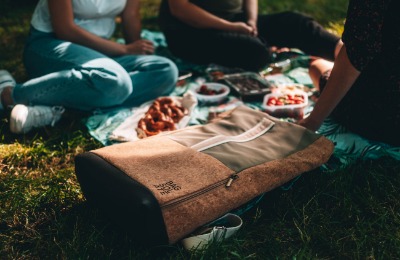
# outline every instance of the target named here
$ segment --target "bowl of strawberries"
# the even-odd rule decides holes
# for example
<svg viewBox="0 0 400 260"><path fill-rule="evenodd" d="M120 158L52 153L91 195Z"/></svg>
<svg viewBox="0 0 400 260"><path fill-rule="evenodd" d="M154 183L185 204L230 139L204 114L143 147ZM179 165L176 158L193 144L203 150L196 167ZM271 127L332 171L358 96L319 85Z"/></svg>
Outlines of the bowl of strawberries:
<svg viewBox="0 0 400 260"><path fill-rule="evenodd" d="M216 104L221 103L226 99L230 92L230 88L227 86L223 84L217 83L203 83L194 89L194 91L196 96L198 100L201 104Z"/></svg>

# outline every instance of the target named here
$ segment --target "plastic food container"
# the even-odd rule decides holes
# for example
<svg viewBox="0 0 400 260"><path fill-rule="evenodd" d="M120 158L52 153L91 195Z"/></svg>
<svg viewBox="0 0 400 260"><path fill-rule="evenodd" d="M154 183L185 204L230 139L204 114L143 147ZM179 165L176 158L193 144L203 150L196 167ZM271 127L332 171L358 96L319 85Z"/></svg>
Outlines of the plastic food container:
<svg viewBox="0 0 400 260"><path fill-rule="evenodd" d="M230 88L227 86L223 84L217 83L203 83L194 89L195 94L198 100L201 104L216 104L220 103L226 99L230 92Z"/></svg>
<svg viewBox="0 0 400 260"><path fill-rule="evenodd" d="M209 66L205 71L210 81L215 82L225 77L226 76L233 74L244 72L242 69L238 68L229 68L213 64Z"/></svg>
<svg viewBox="0 0 400 260"><path fill-rule="evenodd" d="M246 101L250 102L252 101L261 102L265 94L271 93L271 84L264 79L259 74L251 72L245 72L243 73L238 73L224 76L221 82L223 82L230 86L237 94L241 97L242 101Z"/></svg>
<svg viewBox="0 0 400 260"><path fill-rule="evenodd" d="M268 94L264 96L263 104L262 105L265 111L269 114L275 117L282 118L290 117L296 119L302 119L304 116L304 109L308 104L308 95L303 91L292 91L288 92L280 92Z"/></svg>

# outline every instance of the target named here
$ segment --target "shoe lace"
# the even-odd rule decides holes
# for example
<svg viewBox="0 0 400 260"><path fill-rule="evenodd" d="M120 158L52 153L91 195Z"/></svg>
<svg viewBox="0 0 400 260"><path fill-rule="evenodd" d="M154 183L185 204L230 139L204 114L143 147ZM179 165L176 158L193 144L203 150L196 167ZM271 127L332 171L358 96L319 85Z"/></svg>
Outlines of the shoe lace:
<svg viewBox="0 0 400 260"><path fill-rule="evenodd" d="M31 119L32 117L32 123L31 121L32 126L36 127L40 127L45 125L49 125L54 126L57 121L61 118L61 116L65 110L63 107L59 106L50 107L42 106L35 106L32 110L33 117L32 115Z"/></svg>

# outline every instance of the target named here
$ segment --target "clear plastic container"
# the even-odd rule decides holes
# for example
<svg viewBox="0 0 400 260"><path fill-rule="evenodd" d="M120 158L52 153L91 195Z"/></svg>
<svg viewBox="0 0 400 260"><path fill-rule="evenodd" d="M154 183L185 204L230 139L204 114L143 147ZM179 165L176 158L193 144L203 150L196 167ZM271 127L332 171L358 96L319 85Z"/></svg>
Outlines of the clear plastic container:
<svg viewBox="0 0 400 260"><path fill-rule="evenodd" d="M288 117L296 119L302 119L304 116L304 110L308 103L308 95L304 91L300 91L296 91L284 92L280 92L268 94L264 96L263 104L262 104L264 111L271 115L275 117L282 118L286 118Z"/></svg>
<svg viewBox="0 0 400 260"><path fill-rule="evenodd" d="M194 89L195 95L200 103L201 104L205 105L214 104L218 104L222 102L226 99L230 92L230 88L227 86L223 84L211 82L209 82L201 84ZM208 92L210 93L205 93Z"/></svg>

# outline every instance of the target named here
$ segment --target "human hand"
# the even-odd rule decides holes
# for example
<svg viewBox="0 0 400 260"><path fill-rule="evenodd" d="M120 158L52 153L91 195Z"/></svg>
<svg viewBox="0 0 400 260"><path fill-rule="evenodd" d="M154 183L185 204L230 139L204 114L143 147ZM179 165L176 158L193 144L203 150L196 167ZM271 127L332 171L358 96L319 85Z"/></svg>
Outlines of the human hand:
<svg viewBox="0 0 400 260"><path fill-rule="evenodd" d="M318 122L311 119L309 118L311 117L306 117L308 118L304 118L298 121L297 120L297 124L302 126L310 130L315 132L316 131L319 129L322 123L323 122Z"/></svg>
<svg viewBox="0 0 400 260"><path fill-rule="evenodd" d="M257 22L253 20L249 20L248 22L247 20L247 25L249 25L253 30L251 34L253 36L258 36Z"/></svg>
<svg viewBox="0 0 400 260"><path fill-rule="evenodd" d="M129 54L143 54L141 55L149 54L153 54L155 50L155 48L153 42L150 41L145 39L142 39L135 41L132 43L125 45L126 47L126 52Z"/></svg>
<svg viewBox="0 0 400 260"><path fill-rule="evenodd" d="M247 24L243 22L234 22L232 23L231 24L231 31L232 31L248 35L253 35L254 33L254 28L253 28Z"/></svg>

